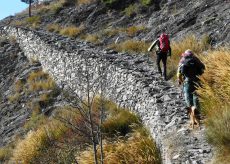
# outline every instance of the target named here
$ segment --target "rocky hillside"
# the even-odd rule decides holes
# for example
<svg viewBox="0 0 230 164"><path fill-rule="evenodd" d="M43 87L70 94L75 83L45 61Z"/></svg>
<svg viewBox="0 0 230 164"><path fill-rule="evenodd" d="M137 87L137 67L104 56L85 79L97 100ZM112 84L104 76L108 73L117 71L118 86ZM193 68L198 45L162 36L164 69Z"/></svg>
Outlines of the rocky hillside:
<svg viewBox="0 0 230 164"><path fill-rule="evenodd" d="M51 24L60 25L60 27L68 26L69 25L83 28L80 37L85 39L84 35L89 34L98 36L100 41L101 45L108 45L114 42L119 36L121 42L130 39L142 40L147 41L151 41L159 35L162 29L166 28L170 36L173 40L182 38L188 35L194 34L199 38L205 35L210 37L210 41L212 45L223 45L229 43L230 38L229 33L229 22L230 18L229 13L230 4L229 1L223 0L204 1L196 0L191 1L187 0L182 1L178 0L172 0L168 1L160 0L148 5L144 5L139 2L134 0L135 1L125 1L121 4L112 6L98 1L93 1L89 4L84 4L75 6L71 3L63 4L66 6L57 6L49 8L43 8L34 10L34 16L39 16L35 22L29 23L27 21L27 25L38 30L47 30L47 25ZM15 17L6 18L5 22L13 21L16 25L24 24L22 22L28 15L24 12L23 14L19 14ZM146 29L132 34L123 32L129 27L140 27L140 26ZM54 3L58 3L55 0Z"/></svg>
<svg viewBox="0 0 230 164"><path fill-rule="evenodd" d="M38 93L35 88L34 91L32 88L33 84L27 80L32 77L33 73L42 71L42 67L40 63L36 61L28 60L16 42L15 38L11 38L10 41L3 38L1 38L0 43L0 66L1 86L0 95L1 93L0 114L1 117L0 122L1 123L0 134L1 138L0 143L0 147L4 146L12 141L14 141L16 136L22 133L25 133L23 128L25 124L31 116L31 115L36 108L39 108L43 114L49 115L52 110L59 104L64 104L59 102L61 100L59 95L58 99L57 97L59 94L58 87L56 91L54 88L41 89ZM49 95L52 94L50 98L46 99L42 99L40 96ZM39 74L37 78L43 78ZM47 100L50 103L46 103Z"/></svg>
<svg viewBox="0 0 230 164"><path fill-rule="evenodd" d="M24 95L25 89L19 87L18 81L24 83L29 89L31 84L26 82L32 72L41 70L41 66L50 73L60 87L69 87L75 90L81 90L77 74L81 67L85 66L83 60L85 55L90 62L90 70L94 79L98 74L98 65L106 64L109 76L113 81L107 87L107 96L120 105L125 106L140 115L143 122L150 130L152 137L156 139L158 146L161 150L163 163L205 163L213 157L213 149L205 140L203 124L201 130L191 131L187 126L187 117L184 110L184 106L179 89L170 82L163 82L154 69L154 63L144 56L137 56L146 51L147 46L141 42L150 42L159 35L162 29L166 28L172 40L178 40L187 35L193 34L200 38L207 35L209 43L214 46L229 45L230 2L223 0L204 1L196 0L190 1L186 0L158 1L145 5L135 0L133 1L125 1L120 5L110 5L97 1L92 1L88 4L80 4L76 6L71 3L60 3L56 1L33 8L33 17L27 19L27 13L23 12L13 17L9 17L1 21L2 31L8 36L14 36L17 42L1 41L1 121L2 125L0 131L1 136L0 147L8 143L17 132L21 133L20 128L31 113L28 101L36 102L44 113L49 114L53 107L62 104L60 94L55 88L49 88L38 93L30 92ZM128 40L137 40L139 45L145 51L134 51L135 55L124 53L118 53L111 48L117 47L115 43L122 43ZM53 95L49 100L51 106L41 99L42 94ZM69 33L70 29L64 29L68 27L74 27L74 33ZM33 61L38 60L42 63L29 62L25 56ZM20 100L15 104L14 99Z"/></svg>

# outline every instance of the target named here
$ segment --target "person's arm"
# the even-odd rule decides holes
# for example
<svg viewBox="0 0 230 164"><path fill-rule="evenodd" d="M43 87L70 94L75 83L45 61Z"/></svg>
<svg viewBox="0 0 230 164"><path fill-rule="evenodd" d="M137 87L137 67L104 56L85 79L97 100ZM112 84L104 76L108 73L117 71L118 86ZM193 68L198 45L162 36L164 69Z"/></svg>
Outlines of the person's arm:
<svg viewBox="0 0 230 164"><path fill-rule="evenodd" d="M171 51L170 40L169 42L169 47L168 56L171 56Z"/></svg>
<svg viewBox="0 0 230 164"><path fill-rule="evenodd" d="M178 83L180 86L183 82L183 76L181 72L181 70L182 64L178 66L177 75Z"/></svg>
<svg viewBox="0 0 230 164"><path fill-rule="evenodd" d="M156 45L158 41L158 39L156 40L152 43L148 49L148 51L152 51L152 50Z"/></svg>

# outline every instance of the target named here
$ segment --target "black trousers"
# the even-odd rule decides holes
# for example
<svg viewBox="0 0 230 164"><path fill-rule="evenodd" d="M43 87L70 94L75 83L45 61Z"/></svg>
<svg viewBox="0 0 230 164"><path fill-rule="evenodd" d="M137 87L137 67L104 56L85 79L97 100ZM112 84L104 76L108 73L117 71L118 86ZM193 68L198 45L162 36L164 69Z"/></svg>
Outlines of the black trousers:
<svg viewBox="0 0 230 164"><path fill-rule="evenodd" d="M158 71L162 76L162 73L160 64L161 60L163 64L163 74L165 80L167 77L167 71L166 73L167 65L166 67L167 61L167 51L166 53L164 52L157 52L156 55L157 53L156 64L157 62Z"/></svg>

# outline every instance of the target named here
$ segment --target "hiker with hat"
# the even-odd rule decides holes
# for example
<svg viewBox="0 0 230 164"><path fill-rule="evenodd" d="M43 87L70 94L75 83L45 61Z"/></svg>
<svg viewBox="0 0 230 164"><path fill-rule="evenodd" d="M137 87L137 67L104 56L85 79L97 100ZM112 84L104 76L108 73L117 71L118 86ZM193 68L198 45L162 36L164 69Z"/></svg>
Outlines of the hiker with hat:
<svg viewBox="0 0 230 164"><path fill-rule="evenodd" d="M167 81L167 72L166 74L167 65L166 67L167 61L167 56L171 56L171 50L169 38L167 34L165 33L165 29L162 34L158 37L158 39L154 41L148 49L149 52L153 50L152 49L157 45L156 50L156 56L157 54L156 62L158 70L158 74L159 72L161 76L163 75L165 81L166 79ZM161 60L163 64L163 74L162 73L160 64Z"/></svg>
<svg viewBox="0 0 230 164"><path fill-rule="evenodd" d="M199 106L198 97L196 93L196 90L200 83L199 82L199 76L204 72L205 66L194 54L191 50L187 49L181 56L181 60L180 58L177 74L177 78L178 78L179 85L183 84L183 91L186 104L188 110L193 107L194 109L199 110Z"/></svg>

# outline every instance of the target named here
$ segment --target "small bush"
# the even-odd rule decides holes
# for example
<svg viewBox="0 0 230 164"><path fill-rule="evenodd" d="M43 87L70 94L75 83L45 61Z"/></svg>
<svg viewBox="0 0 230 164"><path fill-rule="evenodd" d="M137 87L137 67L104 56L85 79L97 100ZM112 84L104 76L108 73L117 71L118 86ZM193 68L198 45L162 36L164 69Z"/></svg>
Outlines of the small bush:
<svg viewBox="0 0 230 164"><path fill-rule="evenodd" d="M41 17L39 16L34 16L26 18L26 20L25 20L27 24L31 25L34 29L35 28L38 27L41 22Z"/></svg>
<svg viewBox="0 0 230 164"><path fill-rule="evenodd" d="M121 43L117 44L113 44L109 45L109 48L113 49L119 52L125 52L136 53L134 52L139 53L146 53L149 46L149 43L145 43L144 41L126 40L128 41L125 41Z"/></svg>
<svg viewBox="0 0 230 164"><path fill-rule="evenodd" d="M129 16L129 17L135 14L137 14L138 9L138 5L136 3L134 4L130 4L127 8L126 7L124 11L125 15Z"/></svg>
<svg viewBox="0 0 230 164"><path fill-rule="evenodd" d="M63 35L70 37L75 37L79 35L83 30L83 27L82 27L68 26L70 27L66 27L60 30L60 34Z"/></svg>
<svg viewBox="0 0 230 164"><path fill-rule="evenodd" d="M145 6L147 6L151 5L154 1L152 0L141 0L141 4Z"/></svg>
<svg viewBox="0 0 230 164"><path fill-rule="evenodd" d="M51 13L55 15L59 13L63 8L63 6L65 2L63 1L59 1L57 2L56 2L52 4L49 6L49 11L50 9Z"/></svg>
<svg viewBox="0 0 230 164"><path fill-rule="evenodd" d="M138 124L139 122L139 121L138 117L131 113L125 110L120 110L116 115L106 120L103 124L102 128L104 133L105 133L110 136L116 135L118 133L124 136L125 135L130 132L131 128L130 126L134 124Z"/></svg>

